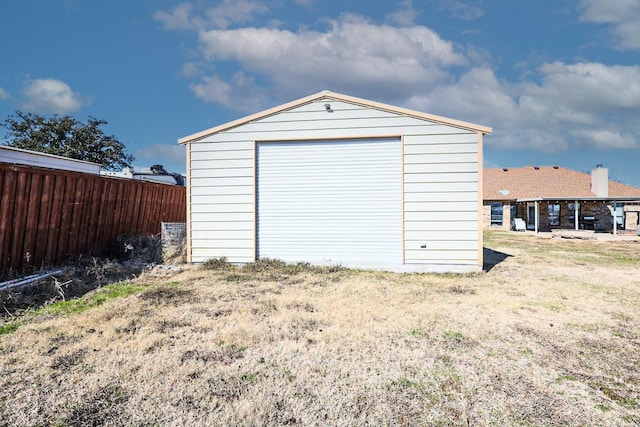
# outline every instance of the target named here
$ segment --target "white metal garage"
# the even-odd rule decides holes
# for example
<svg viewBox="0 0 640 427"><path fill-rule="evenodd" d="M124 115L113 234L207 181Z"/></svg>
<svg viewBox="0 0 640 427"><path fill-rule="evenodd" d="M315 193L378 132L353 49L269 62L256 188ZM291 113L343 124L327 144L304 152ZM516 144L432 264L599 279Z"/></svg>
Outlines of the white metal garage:
<svg viewBox="0 0 640 427"><path fill-rule="evenodd" d="M254 262L258 257L279 258L289 262L303 261L404 271L478 271L482 266L482 138L490 128L336 93L325 91L183 138L178 142L187 144L188 258L189 262L202 262L210 258L223 257L234 263Z"/></svg>
<svg viewBox="0 0 640 427"><path fill-rule="evenodd" d="M270 142L257 144L257 257L277 258L288 262L303 261L317 264L338 263L345 265L380 267L402 265L402 175L399 166L402 162L400 139L369 139L274 143Z"/></svg>

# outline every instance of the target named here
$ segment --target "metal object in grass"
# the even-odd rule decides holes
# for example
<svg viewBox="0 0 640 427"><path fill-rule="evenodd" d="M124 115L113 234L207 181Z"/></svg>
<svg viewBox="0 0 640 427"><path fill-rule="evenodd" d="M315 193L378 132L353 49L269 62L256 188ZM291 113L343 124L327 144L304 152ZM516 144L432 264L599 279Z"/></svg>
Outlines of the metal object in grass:
<svg viewBox="0 0 640 427"><path fill-rule="evenodd" d="M51 272L35 274L16 279L14 279L0 283L0 290L3 290L21 286L36 282L40 280L58 274L60 274L64 271L61 269L59 270L51 271Z"/></svg>
<svg viewBox="0 0 640 427"><path fill-rule="evenodd" d="M182 243L186 237L186 223L182 222L178 223L169 223L161 222L161 238L163 246L165 245L178 244Z"/></svg>

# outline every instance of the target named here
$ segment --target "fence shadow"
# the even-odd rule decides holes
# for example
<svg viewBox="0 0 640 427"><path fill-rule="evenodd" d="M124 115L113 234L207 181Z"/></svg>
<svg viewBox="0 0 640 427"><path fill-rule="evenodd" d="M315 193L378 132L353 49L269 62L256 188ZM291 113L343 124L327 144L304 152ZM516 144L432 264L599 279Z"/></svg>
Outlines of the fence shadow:
<svg viewBox="0 0 640 427"><path fill-rule="evenodd" d="M486 247L483 247L483 256L484 260L483 269L485 272L489 272L492 268L499 264L512 255L496 251Z"/></svg>

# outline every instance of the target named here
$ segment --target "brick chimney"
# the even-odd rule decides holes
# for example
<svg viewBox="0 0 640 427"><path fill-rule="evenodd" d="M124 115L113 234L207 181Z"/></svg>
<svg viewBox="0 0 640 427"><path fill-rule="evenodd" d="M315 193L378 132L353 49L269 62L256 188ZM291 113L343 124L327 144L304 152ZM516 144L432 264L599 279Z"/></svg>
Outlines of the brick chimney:
<svg viewBox="0 0 640 427"><path fill-rule="evenodd" d="M591 189L592 193L594 193L596 197L608 197L608 169L604 168L602 164L598 164L595 169L592 169L591 174Z"/></svg>

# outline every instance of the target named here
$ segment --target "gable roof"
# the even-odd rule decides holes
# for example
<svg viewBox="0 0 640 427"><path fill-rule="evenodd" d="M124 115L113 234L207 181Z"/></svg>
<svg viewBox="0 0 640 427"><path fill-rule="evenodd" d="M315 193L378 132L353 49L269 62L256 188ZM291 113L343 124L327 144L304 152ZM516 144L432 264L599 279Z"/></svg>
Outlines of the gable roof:
<svg viewBox="0 0 640 427"><path fill-rule="evenodd" d="M182 144L196 141L217 133L257 120L288 110L296 108L306 104L325 99L330 100L336 100L398 114L439 123L465 129L488 134L492 132L492 128L484 126L439 116L369 100L364 99L329 91L322 91L315 94L253 114L179 139L178 142Z"/></svg>
<svg viewBox="0 0 640 427"><path fill-rule="evenodd" d="M498 168L484 169L483 180L483 200L510 200L543 198L547 199L556 197L558 198L593 199L598 197L591 191L591 176L592 175L560 167L552 166L536 167L528 166L521 168ZM634 187L609 180L608 184L609 194L608 199L615 198L640 198L640 188Z"/></svg>

